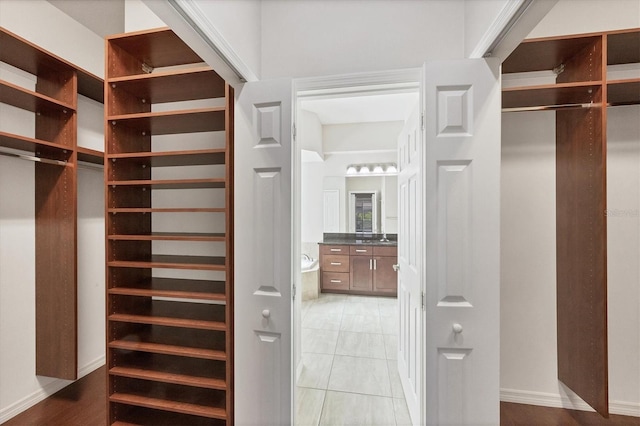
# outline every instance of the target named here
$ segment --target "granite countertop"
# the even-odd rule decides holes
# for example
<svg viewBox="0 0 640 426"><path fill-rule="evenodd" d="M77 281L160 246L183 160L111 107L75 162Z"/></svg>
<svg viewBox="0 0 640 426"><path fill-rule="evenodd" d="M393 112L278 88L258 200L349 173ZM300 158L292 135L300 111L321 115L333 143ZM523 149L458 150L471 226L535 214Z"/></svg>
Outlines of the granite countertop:
<svg viewBox="0 0 640 426"><path fill-rule="evenodd" d="M381 241L383 238L383 234L363 234L365 235L348 233L324 233L323 241L318 244L345 245L367 245L390 246L397 246L397 234L387 234L386 236L388 241Z"/></svg>

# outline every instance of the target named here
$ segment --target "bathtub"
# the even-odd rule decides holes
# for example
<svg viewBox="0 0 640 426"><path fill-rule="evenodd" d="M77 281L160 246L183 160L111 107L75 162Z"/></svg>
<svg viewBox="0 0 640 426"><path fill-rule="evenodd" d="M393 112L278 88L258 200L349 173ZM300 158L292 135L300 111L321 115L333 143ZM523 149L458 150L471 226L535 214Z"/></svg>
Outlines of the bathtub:
<svg viewBox="0 0 640 426"><path fill-rule="evenodd" d="M302 301L306 300L317 299L319 294L319 270L318 259L314 259L303 254L301 261L301 272Z"/></svg>

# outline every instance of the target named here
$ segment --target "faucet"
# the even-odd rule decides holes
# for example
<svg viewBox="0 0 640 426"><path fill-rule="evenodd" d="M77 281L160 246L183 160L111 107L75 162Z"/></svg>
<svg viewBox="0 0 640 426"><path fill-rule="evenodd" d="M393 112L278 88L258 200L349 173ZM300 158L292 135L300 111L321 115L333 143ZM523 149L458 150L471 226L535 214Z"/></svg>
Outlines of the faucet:
<svg viewBox="0 0 640 426"><path fill-rule="evenodd" d="M302 258L308 261L312 261L312 259L309 255L305 254L302 254Z"/></svg>

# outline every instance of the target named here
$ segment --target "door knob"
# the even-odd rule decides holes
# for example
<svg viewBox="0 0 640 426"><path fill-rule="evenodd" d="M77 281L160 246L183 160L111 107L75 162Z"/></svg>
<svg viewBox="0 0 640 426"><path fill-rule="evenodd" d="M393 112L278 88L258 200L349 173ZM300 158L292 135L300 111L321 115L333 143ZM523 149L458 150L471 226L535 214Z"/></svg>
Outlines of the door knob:
<svg viewBox="0 0 640 426"><path fill-rule="evenodd" d="M396 272L400 270L400 266L399 264L396 264L392 265L394 271L396 271Z"/></svg>
<svg viewBox="0 0 640 426"><path fill-rule="evenodd" d="M266 319L268 319L270 316L270 311L268 309L264 309L262 312L262 316Z"/></svg>
<svg viewBox="0 0 640 426"><path fill-rule="evenodd" d="M458 334L462 332L463 330L463 328L461 324L455 323L452 328L453 328L454 333Z"/></svg>

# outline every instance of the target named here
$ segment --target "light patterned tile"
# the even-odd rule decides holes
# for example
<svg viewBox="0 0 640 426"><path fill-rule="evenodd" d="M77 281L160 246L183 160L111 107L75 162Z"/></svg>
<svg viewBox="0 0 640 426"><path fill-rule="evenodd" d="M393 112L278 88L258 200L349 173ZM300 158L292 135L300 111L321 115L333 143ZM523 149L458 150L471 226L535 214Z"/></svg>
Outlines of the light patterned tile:
<svg viewBox="0 0 640 426"><path fill-rule="evenodd" d="M393 401L395 415L396 425L399 426L413 426L407 406L406 402L404 398L400 399L401 398L394 398Z"/></svg>
<svg viewBox="0 0 640 426"><path fill-rule="evenodd" d="M395 425L395 416L393 402L391 398L358 394L328 391L326 395L322 416L319 425L326 426L356 425L363 426L386 426Z"/></svg>
<svg viewBox="0 0 640 426"><path fill-rule="evenodd" d="M379 307L380 315L385 316L398 316L398 309L397 300L395 304L385 303L379 303ZM397 299L393 299L394 301Z"/></svg>
<svg viewBox="0 0 640 426"><path fill-rule="evenodd" d="M297 393L295 425L300 426L317 426L319 423L322 411L326 391L322 390L299 387L296 390Z"/></svg>
<svg viewBox="0 0 640 426"><path fill-rule="evenodd" d="M342 317L342 321L340 326L340 330L343 331L359 332L381 334L382 330L379 315L358 315L344 314Z"/></svg>
<svg viewBox="0 0 640 426"><path fill-rule="evenodd" d="M358 357L364 357L382 359L386 359L383 335L379 334L340 331L337 341L335 353L338 355L346 355Z"/></svg>
<svg viewBox="0 0 640 426"><path fill-rule="evenodd" d="M391 397L392 395L389 375L387 361L383 360L335 355L328 386L328 390L333 390Z"/></svg>
<svg viewBox="0 0 640 426"><path fill-rule="evenodd" d="M397 360L397 336L393 335L383 335L384 341L386 355L386 358L390 360Z"/></svg>
<svg viewBox="0 0 640 426"><path fill-rule="evenodd" d="M396 335L398 334L399 326L399 321L397 316L381 316L380 318L383 334L387 334Z"/></svg>
<svg viewBox="0 0 640 426"><path fill-rule="evenodd" d="M302 370L297 385L303 387L321 389L327 389L329 379L333 360L333 355L329 354L303 353L302 356Z"/></svg>
<svg viewBox="0 0 640 426"><path fill-rule="evenodd" d="M342 317L342 313L338 312L321 312L315 310L307 313L302 323L303 328L319 329L330 330L340 330Z"/></svg>
<svg viewBox="0 0 640 426"><path fill-rule="evenodd" d="M387 360L388 368L392 393L393 398L398 398L405 399L403 388L402 390L402 385L398 371L398 367L397 360Z"/></svg>
<svg viewBox="0 0 640 426"><path fill-rule="evenodd" d="M379 307L377 303L361 302L353 302L349 303L345 303L343 313L349 315L379 315Z"/></svg>
<svg viewBox="0 0 640 426"><path fill-rule="evenodd" d="M376 304L379 303L380 298L378 297L371 296L349 295L346 299L347 304L348 303L372 303Z"/></svg>
<svg viewBox="0 0 640 426"><path fill-rule="evenodd" d="M335 352L339 331L311 329L302 328L302 352L320 353L329 354L334 354Z"/></svg>

